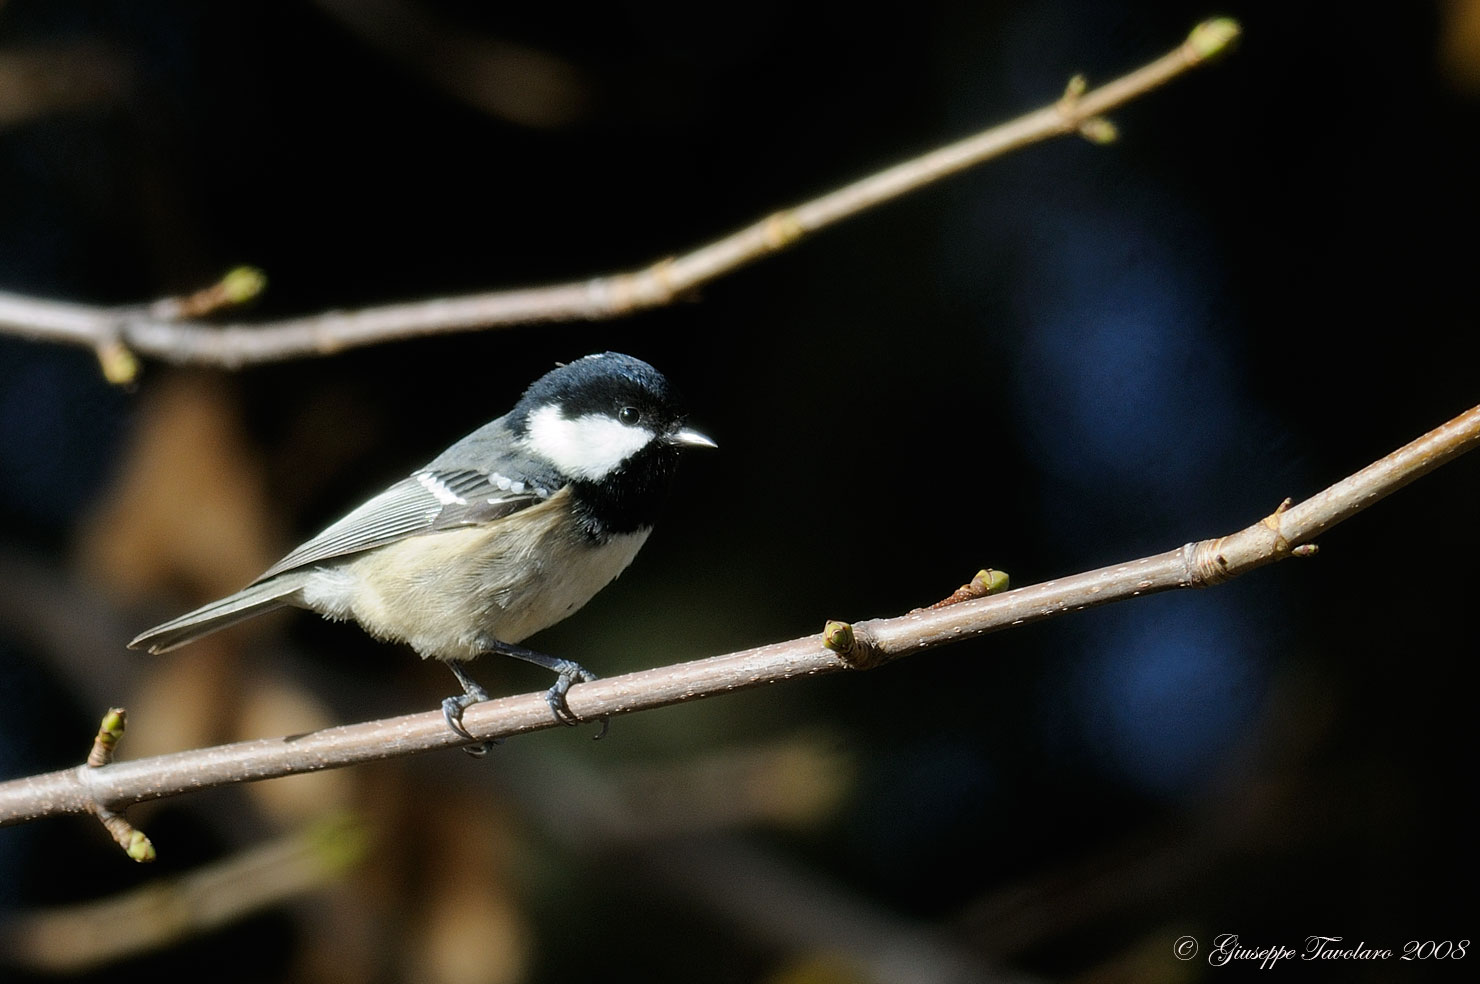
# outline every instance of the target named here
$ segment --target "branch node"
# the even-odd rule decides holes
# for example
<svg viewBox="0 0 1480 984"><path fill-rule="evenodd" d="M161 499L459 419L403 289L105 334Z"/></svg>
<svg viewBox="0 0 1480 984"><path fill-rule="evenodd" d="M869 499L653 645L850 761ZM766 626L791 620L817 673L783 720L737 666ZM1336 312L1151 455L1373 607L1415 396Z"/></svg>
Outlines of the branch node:
<svg viewBox="0 0 1480 984"><path fill-rule="evenodd" d="M1205 540L1187 544L1183 547L1184 563L1189 573L1189 585L1195 587L1203 587L1215 585L1231 579L1235 574L1223 552L1224 543L1230 538L1225 536L1210 540Z"/></svg>
<svg viewBox="0 0 1480 984"><path fill-rule="evenodd" d="M1276 556L1283 556L1289 554L1292 548L1290 543L1284 536L1282 530L1282 519L1285 513L1292 505L1292 498L1286 497L1271 515L1264 518L1262 524L1275 534L1273 549Z"/></svg>
<svg viewBox="0 0 1480 984"><path fill-rule="evenodd" d="M130 858L138 862L150 862L156 859L155 848L148 837L129 823L121 814L110 809L99 802L93 801L86 806ZM107 765L112 761L116 747L124 734L127 716L124 708L114 707L108 710L102 719L86 762L88 768L96 769Z"/></svg>
<svg viewBox="0 0 1480 984"><path fill-rule="evenodd" d="M86 763L90 768L97 768L106 765L112 761L117 743L122 738L126 725L126 710L120 707L113 707L108 710L101 722Z"/></svg>
<svg viewBox="0 0 1480 984"><path fill-rule="evenodd" d="M1081 119L1079 105L1081 98L1088 88L1087 78L1082 74L1075 74L1067 83L1064 93L1054 105L1065 130L1080 130L1087 121Z"/></svg>
<svg viewBox="0 0 1480 984"><path fill-rule="evenodd" d="M675 257L669 256L651 265L648 272L658 287L654 295L647 303L654 306L667 303L677 296L679 292L679 287L673 276L677 266Z"/></svg>
<svg viewBox="0 0 1480 984"><path fill-rule="evenodd" d="M787 209L773 213L764 219L761 226L762 234L768 249L773 252L783 250L802 238L806 231L793 210Z"/></svg>
<svg viewBox="0 0 1480 984"><path fill-rule="evenodd" d="M676 265L674 257L666 257L635 273L617 274L607 279L610 289L610 312L619 316L642 308L659 306L669 303L679 292L672 275Z"/></svg>

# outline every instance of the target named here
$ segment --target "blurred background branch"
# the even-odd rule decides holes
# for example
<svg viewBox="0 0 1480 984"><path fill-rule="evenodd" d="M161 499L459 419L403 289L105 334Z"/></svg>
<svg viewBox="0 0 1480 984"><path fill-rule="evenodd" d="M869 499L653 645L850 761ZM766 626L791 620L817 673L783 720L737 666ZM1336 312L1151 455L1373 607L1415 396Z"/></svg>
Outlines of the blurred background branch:
<svg viewBox="0 0 1480 984"><path fill-rule="evenodd" d="M441 17L428 6L403 0L315 0L317 6L367 43L428 80L450 96L501 119L539 129L565 127L585 117L595 96L593 84L576 65L551 53L501 39L484 36Z"/></svg>
<svg viewBox="0 0 1480 984"><path fill-rule="evenodd" d="M0 944L14 965L56 973L80 970L158 948L185 935L204 932L330 882L363 859L369 848L369 834L364 824L349 816L334 816L173 880L166 880L83 905L31 913L0 925Z"/></svg>
<svg viewBox="0 0 1480 984"><path fill-rule="evenodd" d="M179 364L234 368L255 363L332 353L359 346L474 329L550 321L612 318L667 304L701 286L844 219L1013 150L1053 137L1079 133L1098 143L1115 138L1102 114L1154 89L1225 50L1239 35L1238 24L1228 18L1200 23L1176 49L1133 72L1092 91L1076 76L1061 99L1046 107L882 171L797 206L773 214L716 241L636 271L554 285L443 298L252 324L211 325L167 316L162 306L101 308L0 292L0 328L33 339L94 347L112 379L126 379L132 374L120 349ZM398 5L381 3L376 9L389 14Z"/></svg>

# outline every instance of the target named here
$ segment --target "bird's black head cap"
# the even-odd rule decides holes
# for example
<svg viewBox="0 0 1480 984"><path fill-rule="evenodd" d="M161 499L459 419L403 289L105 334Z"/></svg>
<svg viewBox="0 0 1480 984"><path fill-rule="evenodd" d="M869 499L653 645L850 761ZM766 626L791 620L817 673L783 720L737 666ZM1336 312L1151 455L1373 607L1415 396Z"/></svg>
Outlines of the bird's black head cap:
<svg viewBox="0 0 1480 984"><path fill-rule="evenodd" d="M524 430L529 414L546 405L557 405L566 419L599 414L617 416L626 408L633 408L644 416L649 427L660 433L679 425L685 416L681 399L663 374L646 362L631 356L614 352L605 352L586 356L552 370L530 385L510 415L510 423L517 434Z"/></svg>

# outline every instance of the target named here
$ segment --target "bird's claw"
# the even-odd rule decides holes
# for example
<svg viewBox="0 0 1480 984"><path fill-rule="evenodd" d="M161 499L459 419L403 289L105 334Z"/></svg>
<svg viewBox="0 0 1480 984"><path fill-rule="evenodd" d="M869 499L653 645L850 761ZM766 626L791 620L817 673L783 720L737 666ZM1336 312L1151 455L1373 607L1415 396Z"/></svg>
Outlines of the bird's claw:
<svg viewBox="0 0 1480 984"><path fill-rule="evenodd" d="M571 687L576 683L585 683L600 679L597 675L572 661L563 661L565 665L559 667L556 683L546 692L546 701L557 721L567 726L575 727L583 720L572 712L568 705L567 695ZM604 716L600 719L601 729L595 737L599 739L605 736L609 728L609 717Z"/></svg>
<svg viewBox="0 0 1480 984"><path fill-rule="evenodd" d="M464 710L473 704L490 699L487 694L479 688L474 688L463 694L446 698L442 703L444 718L450 729L459 736L472 741L477 739L467 729L462 720ZM491 741L482 741L475 744L463 746L464 752L475 757L482 757L495 745L502 742L496 739Z"/></svg>
<svg viewBox="0 0 1480 984"><path fill-rule="evenodd" d="M475 737L469 732L463 723L462 719L465 708L479 699L469 694L447 697L442 703L442 709L446 723L453 732L464 738L471 740Z"/></svg>

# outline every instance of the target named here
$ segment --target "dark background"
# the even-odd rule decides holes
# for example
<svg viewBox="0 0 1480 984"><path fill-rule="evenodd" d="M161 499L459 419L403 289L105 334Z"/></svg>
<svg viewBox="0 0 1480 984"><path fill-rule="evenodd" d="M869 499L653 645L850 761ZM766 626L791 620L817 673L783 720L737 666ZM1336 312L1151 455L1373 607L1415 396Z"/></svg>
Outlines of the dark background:
<svg viewBox="0 0 1480 984"><path fill-rule="evenodd" d="M109 387L90 352L0 337L0 777L76 764L104 706L130 705L133 749L157 725L139 703L227 718L265 666L341 722L430 708L454 686L446 671L305 616L279 620L230 652L212 690L168 689L123 643L141 629L258 574L190 522L201 501L152 502L183 525L174 552L226 558L220 584L183 573L108 528L143 509L120 488L149 426L204 406L233 420L238 443L177 446L179 458L244 469L270 516L231 513L268 560L509 404L552 363L608 347L647 358L675 380L721 453L688 459L667 516L633 569L578 616L532 641L608 675L816 632L826 619L895 614L939 598L986 565L1028 584L1232 531L1355 470L1476 403L1476 173L1480 42L1461 30L1473 2L1351 5L1048 2L859 4L52 3L0 3L0 290L94 304L129 304L198 289L240 262L265 269L271 286L243 317L262 318L570 279L646 264L887 164L1052 101L1076 71L1100 83L1165 52L1210 13L1238 16L1247 34L1234 54L1114 113L1122 139L1105 148L1070 138L1032 147L865 214L666 308L617 322L543 325L409 342L231 373L185 372L150 363L133 389ZM344 878L181 943L84 973L84 979L149 978L209 959L218 980L529 980L759 981L1216 978L1221 969L1172 959L1177 936L1299 946L1313 933L1389 947L1474 937L1472 691L1478 457L1445 468L1323 537L1317 560L1277 565L1211 591L1151 597L936 651L869 674L808 680L618 720L600 745L583 729L520 737L479 762L446 752L337 779L375 846ZM151 869L128 863L90 820L50 820L0 831L0 905L13 920L183 876L307 824L232 790L129 811L162 852ZM1343 980L1459 976L1468 959L1334 967ZM477 953L497 921L508 967L481 959L452 972L426 954ZM491 663L477 674L496 693L544 685L539 676ZM2 948L0 979L51 978ZM273 731L211 732L210 741L316 727L289 711ZM630 830L611 818L612 790L628 794Z"/></svg>

